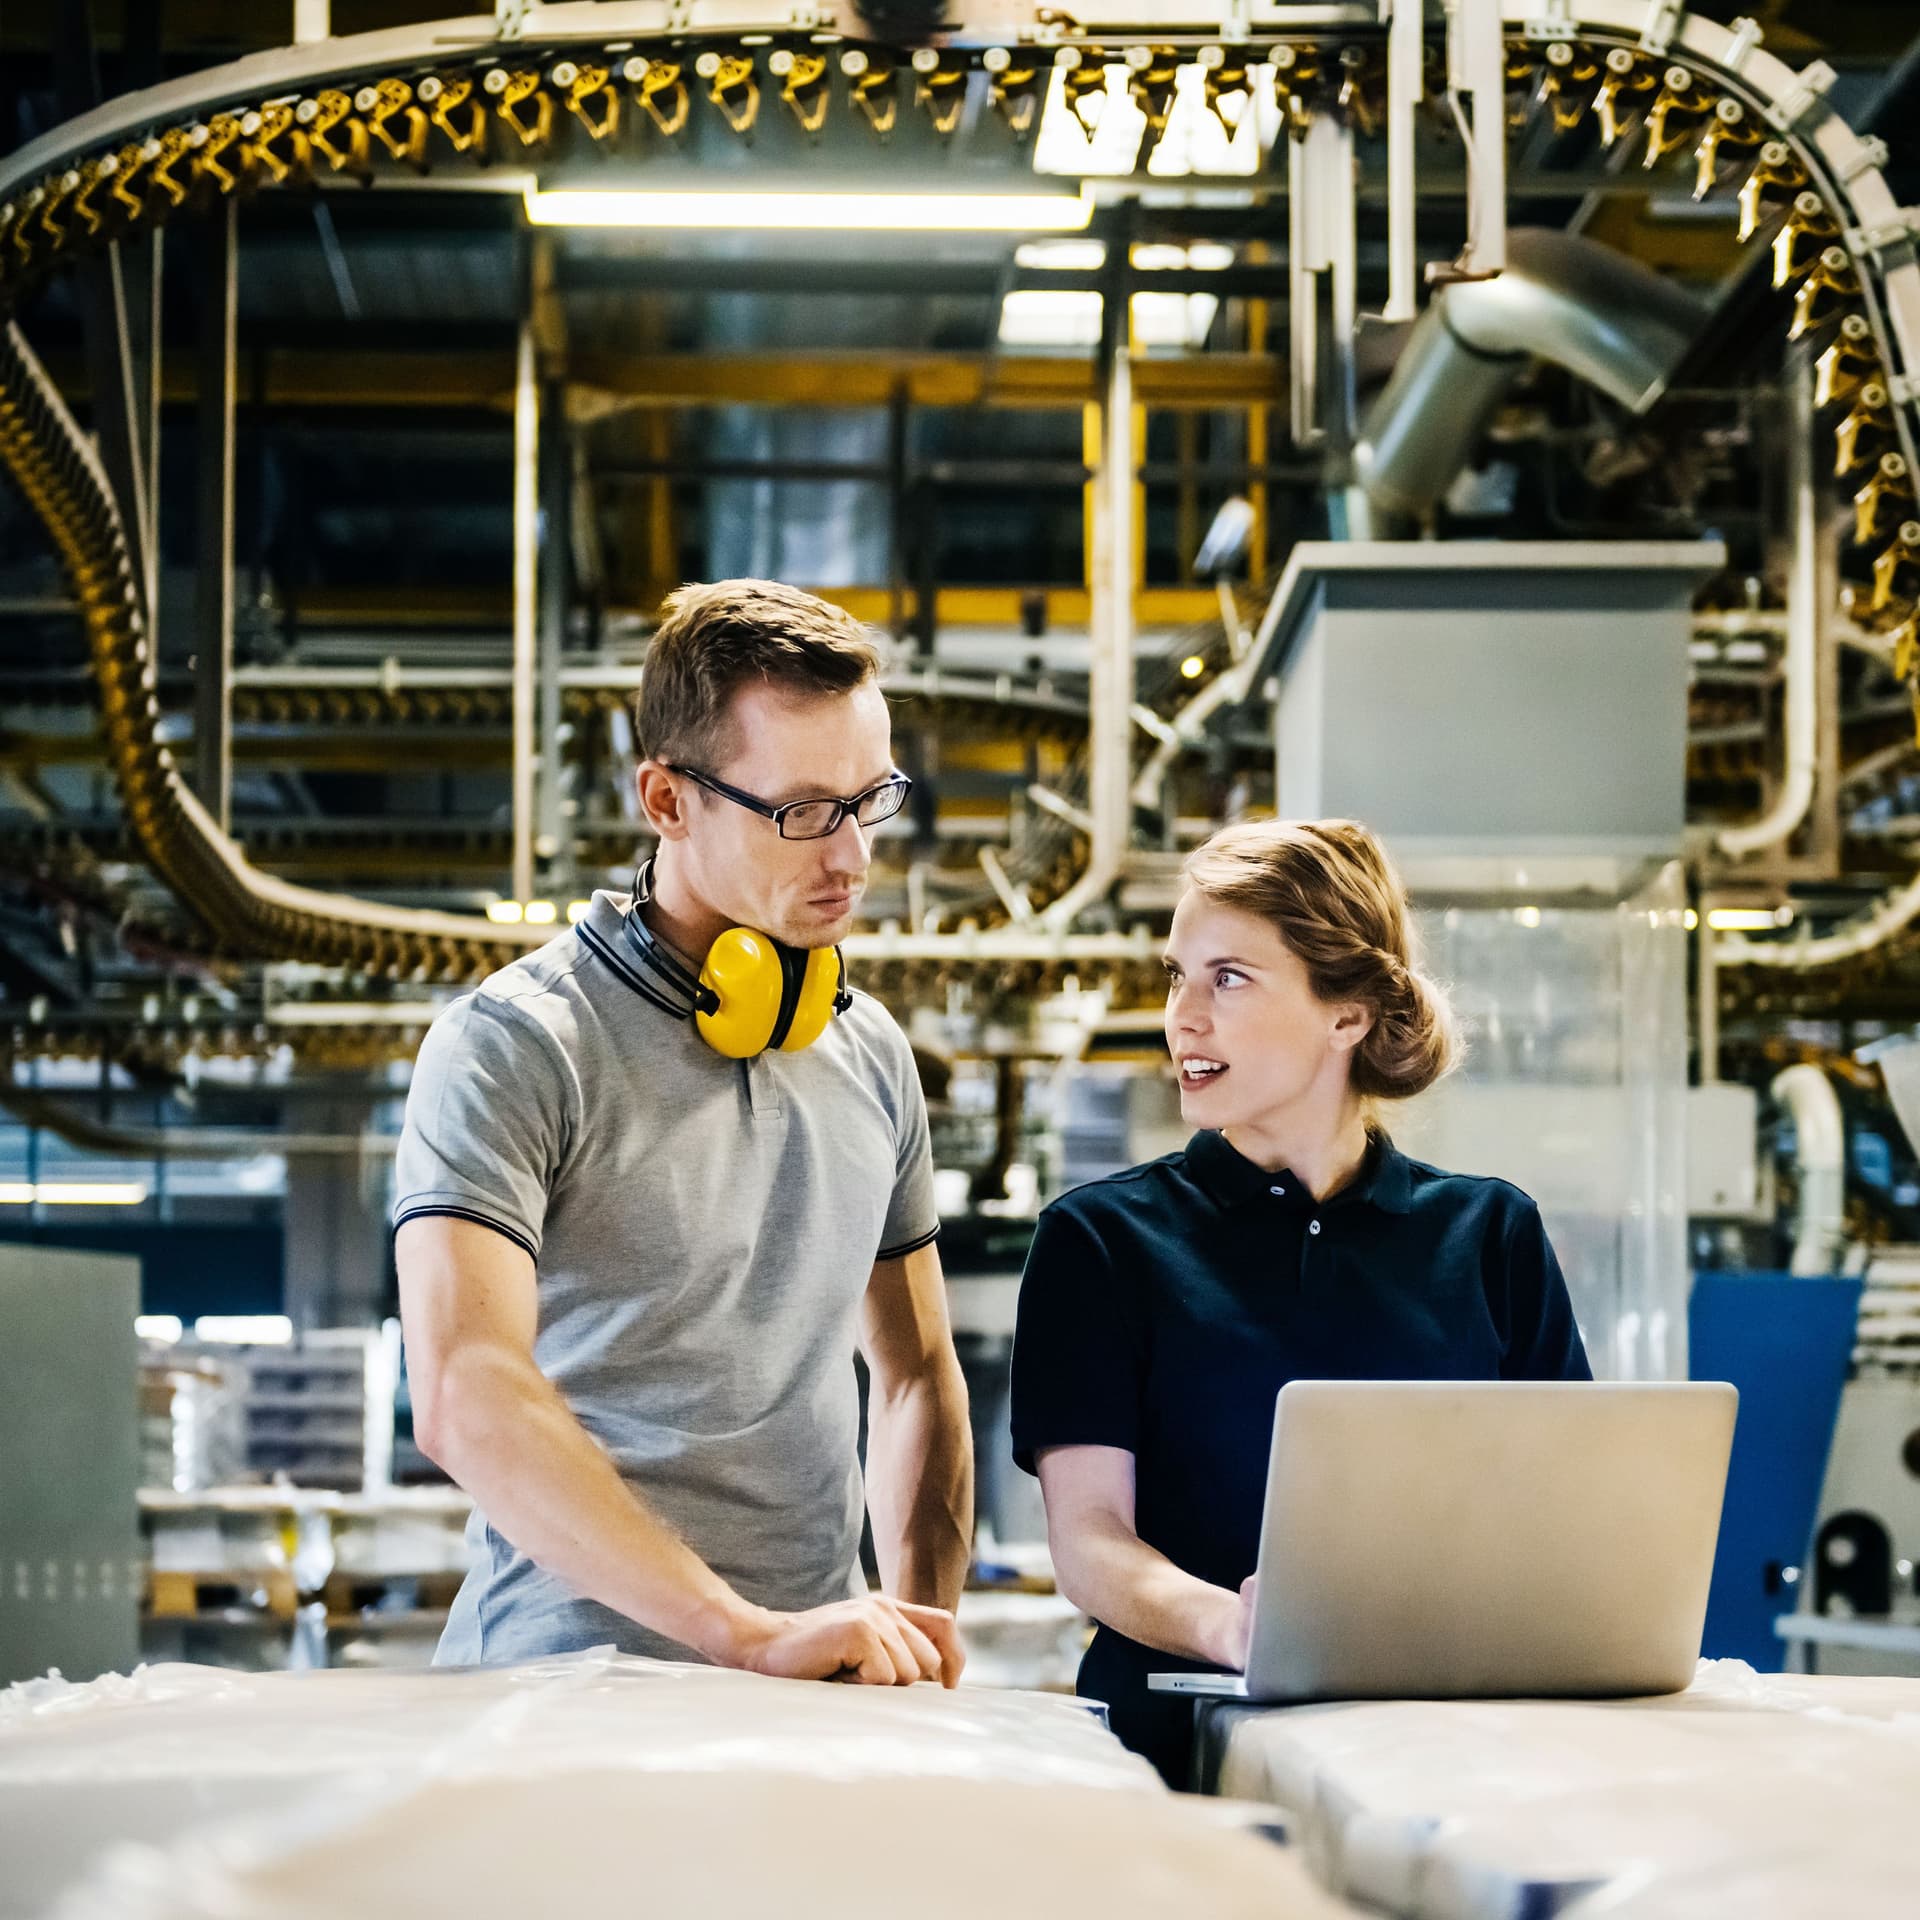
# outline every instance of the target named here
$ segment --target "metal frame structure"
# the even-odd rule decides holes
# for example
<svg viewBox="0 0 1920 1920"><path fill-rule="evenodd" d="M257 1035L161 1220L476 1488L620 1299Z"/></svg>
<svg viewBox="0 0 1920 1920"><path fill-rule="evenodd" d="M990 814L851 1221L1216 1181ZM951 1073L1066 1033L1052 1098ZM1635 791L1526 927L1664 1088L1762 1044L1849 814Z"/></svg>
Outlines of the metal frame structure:
<svg viewBox="0 0 1920 1920"><path fill-rule="evenodd" d="M535 7L287 47L106 102L0 161L0 314L51 272L81 263L112 286L125 242L260 189L328 174L439 166L500 151L536 163L560 131L608 147L623 115L672 140L701 101L740 131L769 99L810 114L838 92L877 128L900 110L948 115L964 86L980 85L998 106L1051 65L1104 74L1112 67L1162 121L1178 65L1197 64L1217 91L1262 69L1304 141L1318 121L1341 131L1375 48L1389 147L1393 313L1408 310L1415 206L1411 130L1426 39L1446 31L1449 100L1471 154L1469 248L1441 278L1495 273L1504 259L1504 95L1515 79L1553 91L1556 114L1597 112L1610 143L1625 124L1649 130L1649 163L1696 139L1702 191L1717 184L1731 155L1743 173L1744 232L1775 225L1776 283L1796 288L1796 335L1845 313L1863 323L1822 355L1825 390L1854 403L1839 437L1843 472L1878 456L1856 502L1862 545L1887 541L1854 618L1893 636L1903 676L1920 669L1920 511L1913 483L1920 384L1920 280L1914 212L1898 207L1880 169L1885 149L1856 135L1830 107L1824 66L1797 73L1760 48L1757 27L1695 19L1673 0L1457 0L1441 15L1418 5L1110 0L1083 22L1032 4L968 12L928 46L882 45L850 0L784 11L761 0L606 0ZM232 952L290 956L393 975L467 978L547 936L544 929L392 908L290 886L253 869L159 743L137 459L116 486L11 323L0 341L0 456L55 538L87 619L115 769L130 822L155 868ZM1072 917L1104 894L1125 863L1133 726L1099 725L1100 712L1131 715L1131 575L1096 618L1090 871L1040 927L1021 927L998 958L1060 959ZM1131 498L1131 407L1115 412L1127 361L1120 355L1107 401L1101 472L1112 549ZM532 773L532 648L516 646L516 738ZM515 882L531 881L534 795L516 793ZM516 564L516 638L538 618L530 575ZM1342 234L1314 250L1339 284Z"/></svg>

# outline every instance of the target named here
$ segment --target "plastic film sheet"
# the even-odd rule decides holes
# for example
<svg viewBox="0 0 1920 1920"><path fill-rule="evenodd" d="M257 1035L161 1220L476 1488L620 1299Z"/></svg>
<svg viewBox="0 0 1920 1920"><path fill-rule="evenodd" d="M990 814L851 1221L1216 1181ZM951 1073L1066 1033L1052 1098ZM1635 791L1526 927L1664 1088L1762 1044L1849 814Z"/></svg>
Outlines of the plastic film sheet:
<svg viewBox="0 0 1920 1920"><path fill-rule="evenodd" d="M53 1920L407 1920L424 1912L461 1914L463 1920L523 1920L530 1914L658 1916L658 1920L882 1920L910 1912L916 1920L1052 1920L1095 1912L1104 1920L1332 1920L1351 1913L1320 1891L1295 1856L1248 1832L1221 1824L1204 1804L1165 1794L1121 1794L1069 1783L1043 1791L980 1778L849 1782L761 1772L645 1775L593 1771L520 1780L490 1778L426 1783L380 1807L269 1821L157 1850L122 1849L56 1908Z"/></svg>
<svg viewBox="0 0 1920 1920"><path fill-rule="evenodd" d="M0 1692L0 1916L12 1920L38 1915L116 1840L162 1844L201 1822L351 1800L371 1817L383 1806L433 1786L594 1774L618 1781L637 1805L633 1774L717 1775L805 1775L817 1782L920 1781L936 1799L951 1782L990 1783L1013 1794L1037 1786L1120 1792L1130 1803L1164 1797L1156 1775L1105 1732L1095 1714L1065 1697L979 1690L875 1689L778 1681L705 1667L671 1665L601 1651L495 1669L243 1674L189 1665L156 1666L82 1685L43 1679Z"/></svg>
<svg viewBox="0 0 1920 1920"><path fill-rule="evenodd" d="M1920 1909L1920 1680L1758 1674L1740 1662L1708 1662L1685 1694L1628 1702L1403 1702L1211 1711L1206 1735L1221 1792L1279 1805L1323 1885L1407 1920L1603 1920L1696 1920L1743 1913L1785 1920L1911 1916Z"/></svg>

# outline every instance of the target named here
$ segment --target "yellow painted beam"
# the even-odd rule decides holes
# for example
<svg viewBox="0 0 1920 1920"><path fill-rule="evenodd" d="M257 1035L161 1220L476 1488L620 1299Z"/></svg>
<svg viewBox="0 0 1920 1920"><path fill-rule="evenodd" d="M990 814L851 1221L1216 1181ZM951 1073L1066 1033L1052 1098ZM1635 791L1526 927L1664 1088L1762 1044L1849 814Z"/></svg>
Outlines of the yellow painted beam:
<svg viewBox="0 0 1920 1920"><path fill-rule="evenodd" d="M694 355L575 352L568 358L569 407L590 417L624 405L679 409L719 404L882 409L901 384L915 407L1072 410L1098 400L1093 364L1068 358L916 354ZM267 405L511 410L514 356L504 349L418 352L269 349L263 359ZM1135 366L1137 404L1154 409L1245 407L1272 401L1281 374L1272 355L1219 353L1170 359L1142 358ZM197 397L191 358L171 356L162 376L164 399L183 404ZM62 392L78 397L88 388L78 355L55 355L48 365Z"/></svg>
<svg viewBox="0 0 1920 1920"><path fill-rule="evenodd" d="M1247 497L1253 516L1249 539L1248 565L1250 577L1257 582L1265 578L1269 568L1269 490L1264 480L1255 480L1248 486ZM1247 420L1247 459L1257 469L1265 466L1270 456L1270 412L1263 399L1249 406ZM1269 302L1254 298L1247 303L1247 345L1250 355L1267 357L1270 320ZM1265 265L1271 251L1263 241L1249 245L1248 261Z"/></svg>
<svg viewBox="0 0 1920 1920"><path fill-rule="evenodd" d="M1025 590L1016 588L944 588L939 591L936 604L937 623L942 630L955 626L1016 627L1020 624L1020 603ZM1136 599L1136 619L1142 628L1190 625L1219 617L1217 596L1207 589L1160 587L1144 589ZM887 588L812 588L819 596L872 624L886 621L889 605ZM1090 622L1090 594L1083 588L1046 588L1050 628L1084 629ZM916 600L910 592L906 599L910 615Z"/></svg>
<svg viewBox="0 0 1920 1920"><path fill-rule="evenodd" d="M1746 252L1731 221L1676 220L1654 213L1648 196L1617 194L1603 197L1582 230L1584 237L1628 255L1651 269L1702 282L1717 282L1741 264Z"/></svg>

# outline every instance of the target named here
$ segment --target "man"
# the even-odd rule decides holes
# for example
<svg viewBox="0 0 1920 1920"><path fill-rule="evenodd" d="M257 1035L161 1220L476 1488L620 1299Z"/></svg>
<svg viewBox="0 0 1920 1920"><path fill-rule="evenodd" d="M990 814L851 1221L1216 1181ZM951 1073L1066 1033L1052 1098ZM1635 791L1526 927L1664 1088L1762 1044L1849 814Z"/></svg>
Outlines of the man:
<svg viewBox="0 0 1920 1920"><path fill-rule="evenodd" d="M855 992L805 1050L725 1058L690 1018L703 957L729 928L751 928L803 954L831 949L849 931L871 859L870 829L902 802L874 639L846 613L770 582L736 581L682 589L664 607L638 699L639 800L659 849L640 899L597 893L579 926L502 970L445 1011L420 1049L396 1169L396 1250L418 1442L475 1500L474 1561L436 1655L442 1663L503 1662L603 1644L792 1677L956 1684L964 1660L952 1619L970 1550L972 1468L966 1402L945 1308L924 1101L906 1039L878 1002ZM868 1493L857 1460L856 1338L871 1369ZM867 1503L885 1594L868 1595L857 1558Z"/></svg>

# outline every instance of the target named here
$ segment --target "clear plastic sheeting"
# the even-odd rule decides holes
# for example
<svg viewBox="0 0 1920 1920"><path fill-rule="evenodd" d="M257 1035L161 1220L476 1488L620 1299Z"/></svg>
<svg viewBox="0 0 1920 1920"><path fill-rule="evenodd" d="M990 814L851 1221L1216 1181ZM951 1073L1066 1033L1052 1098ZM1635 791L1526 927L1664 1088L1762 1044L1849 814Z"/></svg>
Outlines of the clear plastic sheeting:
<svg viewBox="0 0 1920 1920"><path fill-rule="evenodd" d="M1559 1258L1595 1372L1600 1378L1685 1379L1687 1292L1685 1151L1687 1074L1685 887L1679 864L1620 874L1615 896L1591 878L1585 888L1553 892L1547 875L1531 875L1540 892L1528 895L1529 864L1515 861L1496 869L1500 904L1430 905L1419 915L1430 968L1449 987L1467 1033L1463 1070L1391 1116L1392 1132L1404 1151L1455 1171L1504 1177L1537 1200Z"/></svg>
<svg viewBox="0 0 1920 1920"><path fill-rule="evenodd" d="M156 1666L78 1686L50 1678L0 1692L0 1920L38 1915L116 1840L159 1844L204 1821L333 1803L344 1794L371 1810L418 1792L425 1782L533 1781L560 1774L792 1774L823 1781L924 1780L937 1802L947 1783L980 1780L1011 1790L1038 1786L1119 1791L1150 1801L1163 1792L1151 1768L1118 1746L1091 1710L1061 1696L933 1688L877 1689L778 1681L718 1669L660 1663L600 1651L497 1669L247 1674L187 1665Z"/></svg>
<svg viewBox="0 0 1920 1920"><path fill-rule="evenodd" d="M164 1851L124 1848L56 1908L54 1920L411 1920L454 1912L466 1920L645 1914L651 1920L900 1920L1056 1919L1097 1913L1104 1920L1333 1920L1349 1911L1322 1894L1294 1856L1189 1800L1063 1783L1043 1793L988 1779L839 1781L763 1772L647 1776L588 1769L563 1777L429 1781L380 1807L341 1809L188 1841Z"/></svg>
<svg viewBox="0 0 1920 1920"><path fill-rule="evenodd" d="M1685 1694L1626 1702L1392 1702L1210 1712L1206 1740L1221 1792L1280 1806L1317 1876L1334 1893L1408 1920L1515 1920L1548 1913L1574 1920L1690 1920L1740 1914L1787 1920L1912 1916L1920 1886L1913 1810L1920 1805L1920 1680L1758 1674L1740 1662L1708 1662Z"/></svg>

